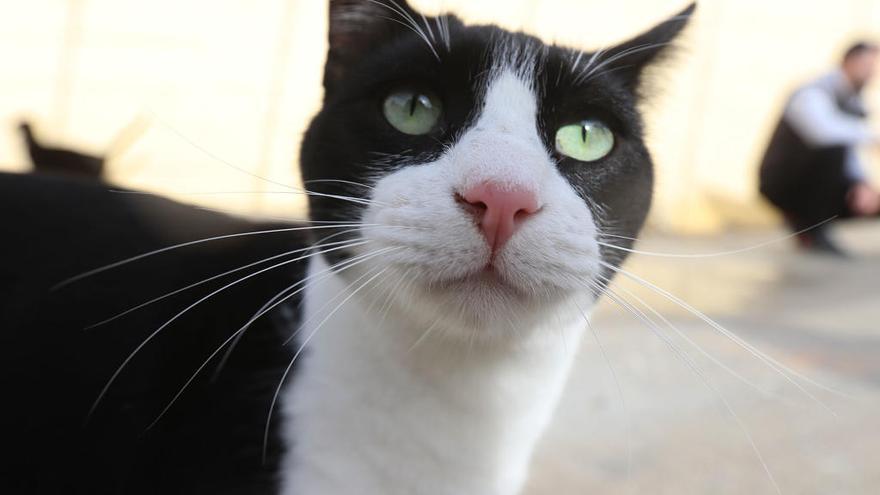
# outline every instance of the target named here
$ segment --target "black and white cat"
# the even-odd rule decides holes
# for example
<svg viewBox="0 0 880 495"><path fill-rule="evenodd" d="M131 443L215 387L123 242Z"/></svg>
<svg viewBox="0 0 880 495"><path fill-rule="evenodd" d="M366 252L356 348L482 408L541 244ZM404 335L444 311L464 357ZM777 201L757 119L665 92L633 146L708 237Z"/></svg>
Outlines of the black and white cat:
<svg viewBox="0 0 880 495"><path fill-rule="evenodd" d="M637 109L640 77L685 26L694 6L629 42L592 54L546 44L533 37L488 26L466 26L453 17L424 17L402 1L331 0L325 101L304 139L301 166L310 201L311 227L260 227L266 238L293 232L271 246L239 244L209 251L197 236L230 240L242 223L149 198L112 197L94 186L80 185L75 199L59 179L0 178L0 209L18 211L36 193L57 205L7 222L27 247L3 256L21 261L6 270L4 286L11 289L4 307L2 371L10 404L2 414L7 437L1 485L21 493L204 493L514 495L526 480L531 452L553 413L596 293L622 259L621 252L599 246L604 232L612 228L618 244L626 248L642 226L651 201L652 167ZM219 283L203 297L168 314L146 309L83 334L87 306L123 309L207 275L235 272L245 257L262 253L250 266L256 287ZM44 297L39 289L66 276L168 244L154 226L177 223L182 226L183 260L140 268L154 257L104 270ZM192 372L228 344L237 346L216 378ZM101 204L101 226L81 204ZM85 427L81 423L97 393L99 398ZM267 316L244 326L259 307Z"/></svg>

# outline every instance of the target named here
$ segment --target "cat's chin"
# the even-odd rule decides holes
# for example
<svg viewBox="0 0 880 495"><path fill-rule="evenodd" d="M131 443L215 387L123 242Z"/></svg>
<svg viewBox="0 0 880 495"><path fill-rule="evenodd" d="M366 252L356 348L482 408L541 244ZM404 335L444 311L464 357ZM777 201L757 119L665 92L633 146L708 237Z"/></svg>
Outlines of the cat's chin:
<svg viewBox="0 0 880 495"><path fill-rule="evenodd" d="M565 288L542 286L540 291L533 287L523 287L493 268L485 268L468 275L444 280L416 279L403 294L396 294L395 298L405 312L409 312L415 321L438 327L439 332L454 339L460 337L470 341L474 338L491 341L516 339L528 336L528 331L545 325L550 315L557 315L562 307L577 308L570 301L580 293Z"/></svg>
<svg viewBox="0 0 880 495"><path fill-rule="evenodd" d="M530 291L520 287L511 282L492 265L488 265L482 269L469 275L454 279L437 282L432 289L443 292L468 293L478 296L483 296L493 294L499 297L525 301L531 299Z"/></svg>

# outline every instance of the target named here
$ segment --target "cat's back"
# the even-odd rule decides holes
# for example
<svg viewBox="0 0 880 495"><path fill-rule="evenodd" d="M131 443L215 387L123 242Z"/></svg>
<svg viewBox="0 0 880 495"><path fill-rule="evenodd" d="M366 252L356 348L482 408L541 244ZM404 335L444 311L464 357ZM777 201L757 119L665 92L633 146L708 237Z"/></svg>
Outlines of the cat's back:
<svg viewBox="0 0 880 495"><path fill-rule="evenodd" d="M0 408L3 448L0 457L0 493L272 493L280 446L272 426L263 461L263 431L271 398L291 355L284 343L298 320L298 298L294 298L246 330L219 375L215 373L222 351L189 386L158 423L148 429L199 366L275 294L302 278L303 262L291 262L219 291L238 279L296 256L281 257L210 281L101 326L87 329L90 325L145 302L207 278L283 253L302 249L307 243L299 231L263 233L201 242L129 263L52 291L56 283L101 266L172 245L242 233L297 228L291 224L257 224L151 196L112 192L105 186L65 179L0 174L0 216L3 232L0 254L0 386L6 398ZM89 410L116 369L145 340L147 344L127 363L89 418ZM152 334L179 311L216 292L151 338Z"/></svg>

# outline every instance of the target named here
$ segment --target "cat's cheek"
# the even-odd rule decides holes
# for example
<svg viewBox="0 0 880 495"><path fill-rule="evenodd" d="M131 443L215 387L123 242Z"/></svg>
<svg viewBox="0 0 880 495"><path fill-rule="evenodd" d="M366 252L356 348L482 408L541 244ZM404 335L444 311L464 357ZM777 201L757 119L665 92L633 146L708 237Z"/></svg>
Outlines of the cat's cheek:
<svg viewBox="0 0 880 495"><path fill-rule="evenodd" d="M597 240L597 228L592 214L581 198L566 184L553 183L548 189L553 200L546 204L543 211L519 230L498 260L500 269L517 286L537 292L550 290L572 292L583 291L600 271L600 252Z"/></svg>
<svg viewBox="0 0 880 495"><path fill-rule="evenodd" d="M365 219L376 219L380 215L395 211L411 211L418 210L424 214L430 215L434 213L441 214L445 211L455 207L453 187L450 179L443 169L443 163L433 162L419 165L412 165L396 171L378 180L373 188L372 195L370 199L373 203L368 209Z"/></svg>
<svg viewBox="0 0 880 495"><path fill-rule="evenodd" d="M420 277L429 281L465 277L486 264L491 253L473 220L465 214L455 200L454 181L446 163L439 161L426 164L411 166L393 173L379 180L373 189L372 203L365 212L362 220L372 227L365 229L364 237L378 248L389 248L393 250L387 257L394 262L413 269Z"/></svg>

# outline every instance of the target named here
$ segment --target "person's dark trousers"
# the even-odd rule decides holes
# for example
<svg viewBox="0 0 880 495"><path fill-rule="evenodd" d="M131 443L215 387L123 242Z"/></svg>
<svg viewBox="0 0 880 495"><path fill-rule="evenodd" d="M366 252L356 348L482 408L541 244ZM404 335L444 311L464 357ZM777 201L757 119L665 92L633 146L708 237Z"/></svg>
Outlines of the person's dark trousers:
<svg viewBox="0 0 880 495"><path fill-rule="evenodd" d="M807 156L790 157L792 161L779 163L784 157L777 157L776 163L765 161L761 171L761 193L782 212L791 228L796 232L812 228L833 218L847 218L852 216L847 196L855 182L846 175L845 166L847 149L842 147L813 149Z"/></svg>

